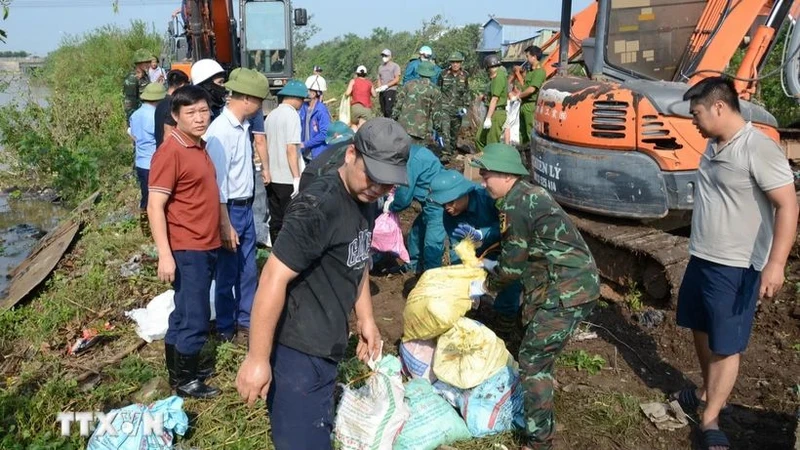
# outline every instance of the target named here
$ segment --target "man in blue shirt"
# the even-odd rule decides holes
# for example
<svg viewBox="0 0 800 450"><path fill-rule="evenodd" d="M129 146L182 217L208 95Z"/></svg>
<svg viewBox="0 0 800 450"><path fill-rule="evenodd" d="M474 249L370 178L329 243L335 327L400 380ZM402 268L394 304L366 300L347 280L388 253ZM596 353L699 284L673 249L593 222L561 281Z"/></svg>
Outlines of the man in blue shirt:
<svg viewBox="0 0 800 450"><path fill-rule="evenodd" d="M265 76L251 69L240 68L234 70L225 86L232 94L219 116L211 124L206 134L207 149L216 169L216 176L220 194L220 232L224 249L219 253L216 271L215 305L217 314L217 330L223 339L231 340L236 332L246 337L250 324L250 313L257 282L256 251L256 235L253 211L254 183L253 150L248 119L260 113L262 102L268 93L268 83Z"/></svg>
<svg viewBox="0 0 800 450"><path fill-rule="evenodd" d="M155 113L157 104L166 97L166 89L162 83L150 83L146 87L140 97L142 104L130 117L130 132L135 142L135 167L141 191L140 210L140 224L145 235L149 229L146 210L148 198L148 179L151 159L156 150L155 127Z"/></svg>
<svg viewBox="0 0 800 450"><path fill-rule="evenodd" d="M324 151L327 147L325 142L328 128L331 122L330 114L326 106L322 100L323 92L327 90L326 81L320 77L309 77L305 83L308 90L308 101L304 102L299 111L301 121L302 133L302 142L300 147L304 158L308 161L315 158Z"/></svg>
<svg viewBox="0 0 800 450"><path fill-rule="evenodd" d="M450 242L450 264L460 264L460 259L453 249L461 240L468 238L479 243L476 251L479 256L501 239L499 214L494 201L484 188L468 180L460 173L454 170L445 170L436 175L431 182L429 201L442 206L445 212L443 221L445 231ZM521 284L516 282L497 295L493 304L495 314L487 324L505 341L515 343L514 338L522 338L514 334L518 327L516 318L519 310L522 290ZM495 258L484 259L484 266L488 268L493 267L500 249L490 252Z"/></svg>
<svg viewBox="0 0 800 450"><path fill-rule="evenodd" d="M408 186L397 186L393 199L384 203L384 211L400 212L408 208L414 199L422 205L422 210L413 223L407 239L407 248L409 253L410 261L406 268L419 273L429 269L441 267L444 250L445 231L443 225L443 210L441 205L427 201L431 182L436 175L444 169L438 157L427 148L412 144L407 166L408 180Z"/></svg>

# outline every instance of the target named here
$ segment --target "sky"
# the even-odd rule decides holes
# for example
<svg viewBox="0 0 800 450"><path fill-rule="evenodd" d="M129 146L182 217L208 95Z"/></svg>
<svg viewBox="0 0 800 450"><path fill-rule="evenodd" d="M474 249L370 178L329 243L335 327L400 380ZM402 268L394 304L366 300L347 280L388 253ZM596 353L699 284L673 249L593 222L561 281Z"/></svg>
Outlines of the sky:
<svg viewBox="0 0 800 450"><path fill-rule="evenodd" d="M559 20L561 2L549 0L507 0L500 2L481 0L404 0L397 2L379 2L375 0L351 0L341 1L319 0L295 0L292 7L306 8L320 31L311 41L311 45L349 33L365 36L370 34L373 28L385 27L395 31L410 31L420 28L423 21L440 13L452 27L471 23L486 23L490 14L500 17L546 20ZM159 32L165 31L172 11L180 5L180 0L119 0L119 10L115 13L112 7L112 0L12 0L9 18L0 27L8 32L6 44L0 43L0 50L16 51L21 50L42 56L55 49L66 35L80 35L101 26L112 23L125 27L133 20L142 20ZM573 0L573 14L588 5L594 0Z"/></svg>

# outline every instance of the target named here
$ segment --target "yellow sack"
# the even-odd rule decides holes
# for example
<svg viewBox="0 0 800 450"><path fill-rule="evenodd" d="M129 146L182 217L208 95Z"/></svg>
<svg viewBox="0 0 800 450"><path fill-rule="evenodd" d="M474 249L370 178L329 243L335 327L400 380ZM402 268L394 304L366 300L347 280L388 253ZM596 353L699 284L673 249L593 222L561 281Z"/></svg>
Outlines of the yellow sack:
<svg viewBox="0 0 800 450"><path fill-rule="evenodd" d="M471 319L461 318L450 330L440 336L434 356L433 370L438 379L448 384L461 389L470 389L479 385L491 377L504 367L514 365L514 359L505 346L503 340L497 337L494 332L482 324Z"/></svg>
<svg viewBox="0 0 800 450"><path fill-rule="evenodd" d="M350 125L351 121L350 120L350 114L351 104L350 97L343 95L340 104L338 114L338 120Z"/></svg>
<svg viewBox="0 0 800 450"><path fill-rule="evenodd" d="M404 330L403 341L433 339L450 329L473 305L469 295L470 282L477 279L485 279L486 272L479 267L480 260L476 257L474 245L470 240L464 239L454 249L461 259L463 264L431 269L425 272L409 295L404 310Z"/></svg>

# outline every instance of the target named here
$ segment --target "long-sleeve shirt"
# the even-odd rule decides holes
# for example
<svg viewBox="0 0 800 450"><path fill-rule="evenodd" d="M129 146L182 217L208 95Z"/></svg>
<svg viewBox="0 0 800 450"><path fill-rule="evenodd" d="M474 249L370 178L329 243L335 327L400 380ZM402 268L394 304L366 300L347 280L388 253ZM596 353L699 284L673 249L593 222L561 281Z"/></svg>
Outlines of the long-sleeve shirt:
<svg viewBox="0 0 800 450"><path fill-rule="evenodd" d="M500 230L502 235L500 256L495 274L489 274L486 282L490 291L499 292L515 281L521 280L524 290L522 309L523 323L528 323L539 308L573 307L596 300L599 296L599 277L594 259L580 233L563 210L545 189L523 180L518 180L507 194L497 203L501 217Z"/></svg>
<svg viewBox="0 0 800 450"><path fill-rule="evenodd" d="M215 167L220 196L220 203L226 203L231 199L246 199L252 197L254 193L254 183L253 152L248 121L240 122L228 108L224 108L221 114L211 123L206 134L206 147Z"/></svg>
<svg viewBox="0 0 800 450"><path fill-rule="evenodd" d="M301 107L299 111L301 122L302 132L301 136L303 143L303 153L313 159L323 152L327 147L325 141L327 130L331 122L330 114L326 106L319 100L309 113L310 108L309 103L304 103Z"/></svg>
<svg viewBox="0 0 800 450"><path fill-rule="evenodd" d="M155 113L156 107L148 103L144 103L130 116L130 122L131 134L135 140L135 165L140 168L149 170L152 157L156 150L155 129Z"/></svg>
<svg viewBox="0 0 800 450"><path fill-rule="evenodd" d="M399 212L404 210L410 206L414 199L423 204L425 203L429 194L430 184L432 180L438 173L444 169L439 159L428 149L424 147L416 145L412 145L410 151L409 159L407 164L408 186L398 186L395 191L394 200L390 208L394 212Z"/></svg>
<svg viewBox="0 0 800 450"><path fill-rule="evenodd" d="M498 212L495 206L495 199L494 201L483 187L477 187L469 193L469 202L466 210L457 216L452 216L446 213L444 215L444 227L451 244L450 259L452 265L461 262L453 248L462 240L452 234L459 224L466 223L480 230L483 234L482 246L476 250L478 255L482 254L488 247L500 241L499 222L499 217Z"/></svg>

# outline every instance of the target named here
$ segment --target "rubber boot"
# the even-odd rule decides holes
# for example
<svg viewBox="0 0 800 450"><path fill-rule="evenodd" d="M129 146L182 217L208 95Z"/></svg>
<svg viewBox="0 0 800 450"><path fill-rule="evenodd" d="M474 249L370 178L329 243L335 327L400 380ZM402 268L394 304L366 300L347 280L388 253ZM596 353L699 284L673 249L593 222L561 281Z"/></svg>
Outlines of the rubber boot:
<svg viewBox="0 0 800 450"><path fill-rule="evenodd" d="M177 374L175 364L175 355L176 351L174 345L165 343L165 356L166 364L168 372L168 378L170 387L174 390L177 386Z"/></svg>
<svg viewBox="0 0 800 450"><path fill-rule="evenodd" d="M207 341L204 347L201 351L199 361L199 366L197 372L197 378L202 381L205 381L215 375L215 360L217 341L212 338Z"/></svg>
<svg viewBox="0 0 800 450"><path fill-rule="evenodd" d="M211 398L216 396L220 393L219 389L207 385L198 378L198 367L200 360L200 353L191 355L182 354L176 350L175 357L178 385L176 391L178 395L182 397L205 398Z"/></svg>

